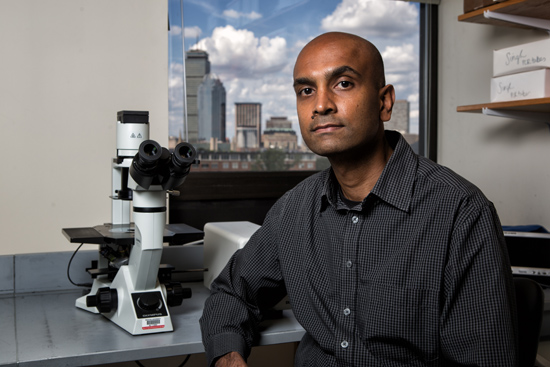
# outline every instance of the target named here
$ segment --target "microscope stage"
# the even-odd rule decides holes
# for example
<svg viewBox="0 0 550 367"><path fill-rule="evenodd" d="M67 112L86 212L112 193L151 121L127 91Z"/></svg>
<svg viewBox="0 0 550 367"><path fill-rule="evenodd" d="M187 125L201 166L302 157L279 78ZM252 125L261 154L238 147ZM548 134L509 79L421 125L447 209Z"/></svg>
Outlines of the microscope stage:
<svg viewBox="0 0 550 367"><path fill-rule="evenodd" d="M61 230L65 236L71 243L101 244L132 245L134 242L134 225L117 226L107 223L93 227L73 228L65 228ZM203 239L204 232L185 224L179 224L169 224L165 226L163 241L171 246L176 245L180 245Z"/></svg>

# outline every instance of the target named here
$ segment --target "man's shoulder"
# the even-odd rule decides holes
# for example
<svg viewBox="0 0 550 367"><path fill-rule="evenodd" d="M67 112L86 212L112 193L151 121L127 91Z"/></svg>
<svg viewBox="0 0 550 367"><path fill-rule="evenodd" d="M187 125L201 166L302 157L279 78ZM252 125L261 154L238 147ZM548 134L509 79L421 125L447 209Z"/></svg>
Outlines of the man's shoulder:
<svg viewBox="0 0 550 367"><path fill-rule="evenodd" d="M330 167L328 169L314 173L306 178L291 189L285 193L281 199L285 201L296 201L297 199L304 198L315 200L315 198L320 198L324 193L325 186L327 182L328 178L330 174Z"/></svg>
<svg viewBox="0 0 550 367"><path fill-rule="evenodd" d="M418 177L422 184L428 187L432 187L442 191L450 195L456 196L463 199L473 199L481 204L485 204L489 202L481 190L474 184L448 167L436 163L424 157L419 156L419 160L417 173Z"/></svg>

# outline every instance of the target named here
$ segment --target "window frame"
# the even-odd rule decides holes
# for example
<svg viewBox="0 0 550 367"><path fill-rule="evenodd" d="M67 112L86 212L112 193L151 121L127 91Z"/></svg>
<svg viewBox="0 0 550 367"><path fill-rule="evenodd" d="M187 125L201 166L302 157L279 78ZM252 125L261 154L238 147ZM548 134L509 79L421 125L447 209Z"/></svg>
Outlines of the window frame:
<svg viewBox="0 0 550 367"><path fill-rule="evenodd" d="M170 196L170 223L174 223L172 219L177 220L180 216L174 211L185 210L185 202L203 203L210 201L268 200L273 202L305 178L314 174L319 171L280 171L272 172L268 171L226 172L191 172L186 181L178 190L184 194L177 196ZM437 156L437 81L438 65L437 61L438 23L438 0L424 1L418 1L420 5L420 73L419 80L420 84L419 97L419 154L436 162Z"/></svg>

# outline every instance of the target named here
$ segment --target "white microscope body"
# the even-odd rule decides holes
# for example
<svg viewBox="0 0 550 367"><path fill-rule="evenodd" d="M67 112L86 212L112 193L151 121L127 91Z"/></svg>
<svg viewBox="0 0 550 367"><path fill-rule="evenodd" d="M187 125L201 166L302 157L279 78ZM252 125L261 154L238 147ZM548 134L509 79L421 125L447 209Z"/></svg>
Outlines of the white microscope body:
<svg viewBox="0 0 550 367"><path fill-rule="evenodd" d="M118 269L114 277L99 272L94 279L90 293L77 299L76 306L93 313L100 313L133 335L172 331L173 329L168 306L181 305L183 298L190 298L190 290L183 289L179 283L164 285L159 282L158 275L162 253L166 220L166 198L167 192L182 184L189 171L191 164L195 162L196 152L190 144L179 143L173 154L154 141L148 139L148 118L143 111L120 111L118 115L117 132L117 157L113 159L112 180L112 223L105 225L103 229L112 237L125 236L133 232L134 243L129 252L129 259L119 245L106 243L101 245L98 269ZM133 203L133 226L130 211Z"/></svg>

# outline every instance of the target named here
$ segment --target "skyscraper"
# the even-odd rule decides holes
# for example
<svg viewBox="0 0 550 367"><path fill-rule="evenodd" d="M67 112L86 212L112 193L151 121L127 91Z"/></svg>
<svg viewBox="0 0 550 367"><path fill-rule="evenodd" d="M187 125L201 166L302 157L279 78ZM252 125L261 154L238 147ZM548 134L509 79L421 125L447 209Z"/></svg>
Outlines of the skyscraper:
<svg viewBox="0 0 550 367"><path fill-rule="evenodd" d="M198 141L208 141L212 138L217 138L218 141L225 142L226 130L225 124L226 118L226 92L221 80L215 75L210 73L205 75L202 82L198 88Z"/></svg>
<svg viewBox="0 0 550 367"><path fill-rule="evenodd" d="M260 149L261 135L261 103L235 103L236 111L236 117L235 121L236 129L236 147L238 151L255 150Z"/></svg>
<svg viewBox="0 0 550 367"><path fill-rule="evenodd" d="M201 50L188 50L186 54L185 70L186 74L186 87L187 109L187 120L188 142L195 143L198 141L199 130L198 113L198 89L205 75L210 73L210 63L208 59L208 53Z"/></svg>

